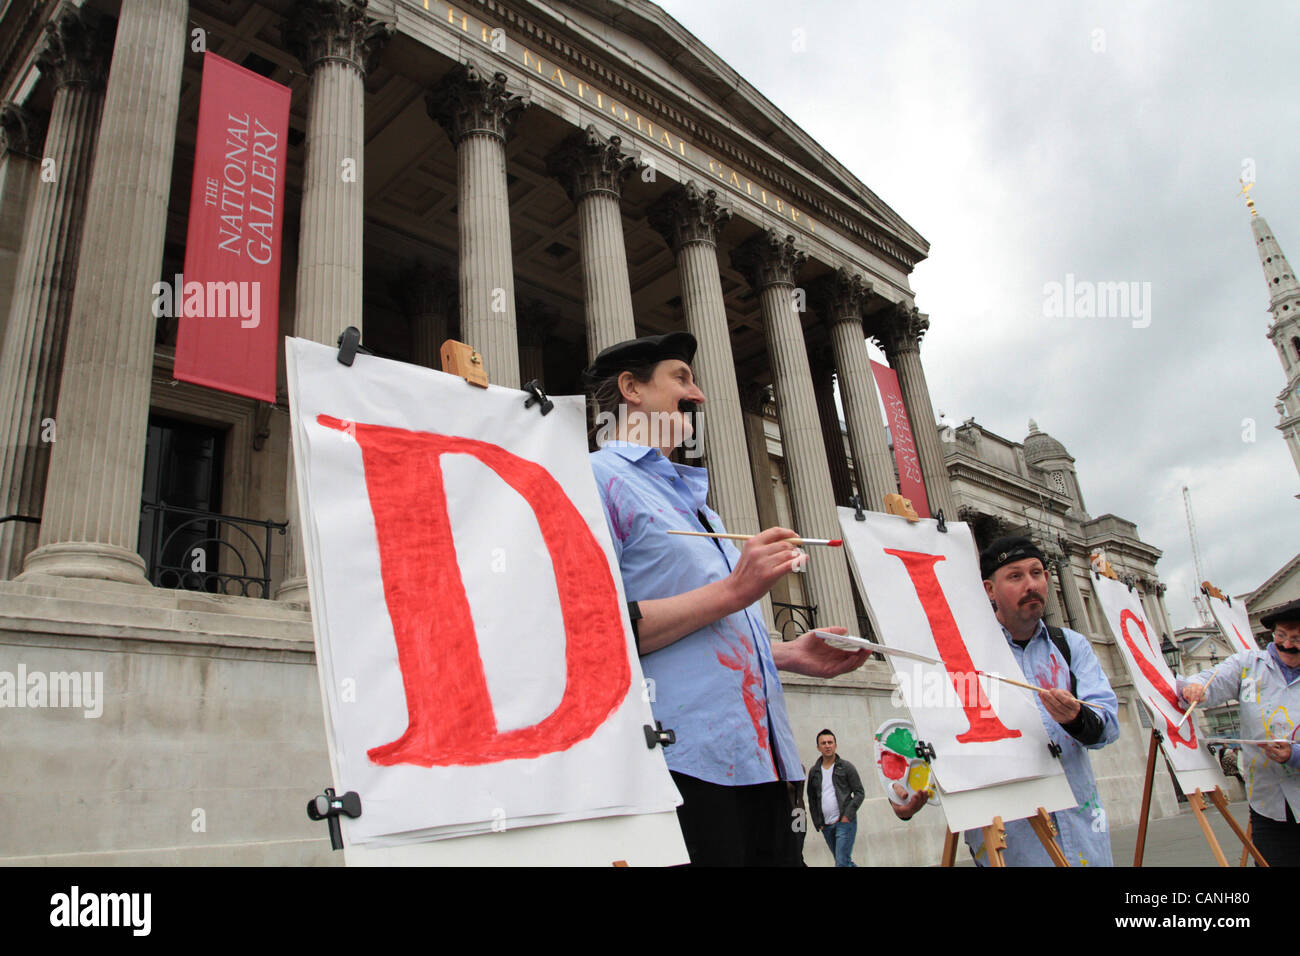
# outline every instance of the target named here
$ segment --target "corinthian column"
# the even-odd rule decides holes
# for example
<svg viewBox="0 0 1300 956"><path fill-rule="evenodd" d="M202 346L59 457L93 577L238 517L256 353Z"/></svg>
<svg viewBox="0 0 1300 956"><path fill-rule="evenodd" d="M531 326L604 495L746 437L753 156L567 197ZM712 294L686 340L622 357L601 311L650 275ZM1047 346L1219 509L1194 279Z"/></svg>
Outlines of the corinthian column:
<svg viewBox="0 0 1300 956"><path fill-rule="evenodd" d="M863 507L878 511L884 511L884 495L897 491L892 458L883 423L882 413L866 347L861 309L872 286L858 275L849 275L845 269L839 269L824 287L828 323L855 469Z"/></svg>
<svg viewBox="0 0 1300 956"><path fill-rule="evenodd" d="M364 152L364 79L395 27L367 16L367 0L298 0L281 29L284 46L300 60L310 76L295 304L295 336L332 346L346 326L362 327ZM308 601L294 471L291 452L286 494L288 529L285 577L276 599L305 605Z"/></svg>
<svg viewBox="0 0 1300 956"><path fill-rule="evenodd" d="M44 150L50 175L37 182L29 229L21 251L5 349L0 356L0 512L16 519L0 524L0 575L9 579L21 571L24 558L37 545L39 525L23 519L38 517L43 502L50 453L57 435L55 415L96 134L103 105L103 84L112 47L113 24L89 7L69 7L46 27L46 41L37 61L42 73L54 77L56 88Z"/></svg>
<svg viewBox="0 0 1300 956"><path fill-rule="evenodd" d="M183 0L122 0L88 195L56 414L57 436L51 458L37 549L26 558L24 576L42 574L105 579L145 585L144 562L136 553L155 329L150 292L159 275L164 243L180 85L187 38L188 4Z"/></svg>
<svg viewBox="0 0 1300 956"><path fill-rule="evenodd" d="M45 134L42 119L30 111L10 102L0 104L0 344L2 344L15 285L15 274L39 174L39 153Z"/></svg>
<svg viewBox="0 0 1300 956"><path fill-rule="evenodd" d="M506 90L507 74L499 72L487 78L473 62L453 68L425 98L429 116L441 125L456 146L458 163L459 290L462 339L480 352L491 383L514 388L520 385L505 146L507 131L518 113L528 105L524 98Z"/></svg>
<svg viewBox="0 0 1300 956"><path fill-rule="evenodd" d="M809 356L813 387L824 443L827 449L828 467L831 478L833 494L838 505L847 506L854 492L840 427L839 417L834 398L834 386L835 372L831 350L825 346L811 351Z"/></svg>
<svg viewBox="0 0 1300 956"><path fill-rule="evenodd" d="M885 319L876 337L898 377L900 389L918 452L926 494L932 515L942 509L946 518L955 518L956 512L932 405L919 355L920 341L929 326L928 317L915 308L898 305Z"/></svg>
<svg viewBox="0 0 1300 956"><path fill-rule="evenodd" d="M795 247L793 235L782 238L773 229L750 240L733 252L733 266L748 276L760 299L770 365L772 369L784 454L787 465L798 532L811 537L840 538L839 527L825 447L822 436L799 312L795 311L793 294L796 276L807 256ZM842 549L818 548L813 553L808 572L808 591L817 610L817 625L842 625L853 630L857 621L846 562Z"/></svg>
<svg viewBox="0 0 1300 956"><path fill-rule="evenodd" d="M637 157L622 150L620 136L602 137L592 125L566 139L547 159L548 171L560 181L577 208L580 230L580 251L583 270L588 351L590 360L608 346L636 337L625 244L621 220L620 203L623 180L643 165Z"/></svg>
<svg viewBox="0 0 1300 956"><path fill-rule="evenodd" d="M692 181L665 194L648 212L649 223L665 238L675 255L682 291L682 305L688 329L699 344L693 368L694 375L707 399L699 418L699 447L707 458L709 474L709 502L729 530L738 533L756 533L760 530L746 446L744 425L717 258L718 229L731 218L731 210L718 203L716 190L701 191Z"/></svg>

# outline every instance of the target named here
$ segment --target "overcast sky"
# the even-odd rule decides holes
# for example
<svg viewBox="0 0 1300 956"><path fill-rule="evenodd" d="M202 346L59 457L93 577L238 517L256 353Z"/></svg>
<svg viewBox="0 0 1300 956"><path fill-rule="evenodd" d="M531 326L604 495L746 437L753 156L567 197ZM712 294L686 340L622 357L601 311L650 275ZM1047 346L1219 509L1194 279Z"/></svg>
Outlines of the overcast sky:
<svg viewBox="0 0 1300 956"><path fill-rule="evenodd" d="M836 157L931 243L931 254L911 275L917 304L932 320L921 352L935 409L1021 442L1031 417L1074 456L1089 514L1113 513L1136 522L1142 539L1165 552L1157 566L1175 628L1197 622L1191 598L1195 575L1181 489L1189 485L1206 576L1229 594L1251 592L1300 550L1300 480L1276 424L1275 400L1286 379L1266 332L1268 295L1238 181L1245 161L1255 164L1254 198L1292 264L1300 260L1300 4L1236 6L1206 3L880 3L664 0L661 5ZM1069 275L1076 281L1150 283L1150 319L1046 317L1044 286Z"/></svg>

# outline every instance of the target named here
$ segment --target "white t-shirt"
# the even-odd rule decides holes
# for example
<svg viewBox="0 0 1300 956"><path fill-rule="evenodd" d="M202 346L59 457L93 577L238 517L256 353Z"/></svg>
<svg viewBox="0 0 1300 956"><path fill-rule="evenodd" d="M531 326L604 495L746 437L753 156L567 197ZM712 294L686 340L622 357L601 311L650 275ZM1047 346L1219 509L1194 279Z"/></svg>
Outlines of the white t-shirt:
<svg viewBox="0 0 1300 956"><path fill-rule="evenodd" d="M833 782L833 773L834 765L830 768L822 767L821 805L823 813L823 818L826 825L832 825L839 822L840 813Z"/></svg>

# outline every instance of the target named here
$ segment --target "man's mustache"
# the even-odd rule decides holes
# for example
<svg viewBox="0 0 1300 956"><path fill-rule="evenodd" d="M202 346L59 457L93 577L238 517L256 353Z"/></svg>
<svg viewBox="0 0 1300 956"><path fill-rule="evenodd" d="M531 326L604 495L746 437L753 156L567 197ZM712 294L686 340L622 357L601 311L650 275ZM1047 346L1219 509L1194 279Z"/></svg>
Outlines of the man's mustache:
<svg viewBox="0 0 1300 956"><path fill-rule="evenodd" d="M1025 605L1031 601L1036 600L1040 603L1045 603L1045 599L1036 592L1030 592L1019 602L1021 606Z"/></svg>
<svg viewBox="0 0 1300 956"><path fill-rule="evenodd" d="M678 404L678 411L689 414L693 414L697 412L699 407L698 403L685 399L681 399Z"/></svg>

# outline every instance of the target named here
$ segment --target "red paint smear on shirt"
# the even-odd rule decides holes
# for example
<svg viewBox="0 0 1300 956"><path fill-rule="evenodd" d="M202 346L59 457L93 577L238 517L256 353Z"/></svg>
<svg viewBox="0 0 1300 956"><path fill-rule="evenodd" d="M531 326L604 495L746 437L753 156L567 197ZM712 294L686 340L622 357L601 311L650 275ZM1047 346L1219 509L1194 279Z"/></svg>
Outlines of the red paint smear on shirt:
<svg viewBox="0 0 1300 956"><path fill-rule="evenodd" d="M591 736L627 696L631 675L617 592L605 554L564 490L545 469L487 442L375 425L346 423L325 414L316 419L323 426L353 433L361 449L370 506L374 517L385 600L393 627L406 701L409 726L398 740L368 750L369 758L378 765L477 765L562 751ZM439 457L452 453L471 455L489 467L530 505L551 559L565 631L566 686L559 706L537 724L499 733L454 544Z"/></svg>
<svg viewBox="0 0 1300 956"><path fill-rule="evenodd" d="M1046 675L1040 671L1037 676L1038 681L1042 686L1050 688L1059 688L1067 686L1058 682L1060 677L1065 671L1065 669L1050 648L1049 650L1048 660L1050 668Z"/></svg>
<svg viewBox="0 0 1300 956"><path fill-rule="evenodd" d="M723 636L722 640L726 642L729 653L719 650L715 652L718 660L724 667L743 673L742 693L745 706L751 720L760 752L765 752L772 759L766 719L766 704L758 692L762 686L761 678L754 667L754 655L747 641L742 638L733 643Z"/></svg>
<svg viewBox="0 0 1300 956"><path fill-rule="evenodd" d="M886 752L881 755L880 764L882 771L886 778L893 780L901 779L906 772L908 763L906 759L897 754Z"/></svg>

